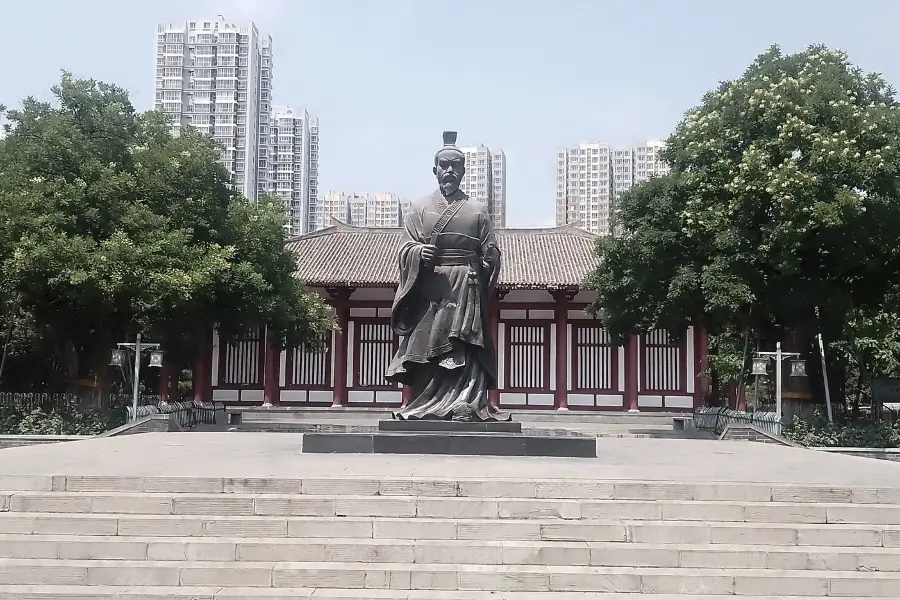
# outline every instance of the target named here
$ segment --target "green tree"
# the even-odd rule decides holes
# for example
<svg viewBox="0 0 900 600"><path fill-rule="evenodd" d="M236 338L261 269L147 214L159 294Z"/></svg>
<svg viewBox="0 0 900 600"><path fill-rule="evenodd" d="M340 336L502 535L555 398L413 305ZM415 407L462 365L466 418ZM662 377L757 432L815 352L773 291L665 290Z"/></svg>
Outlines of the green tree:
<svg viewBox="0 0 900 600"><path fill-rule="evenodd" d="M675 330L689 321L704 323L732 347L746 330L763 339L782 339L788 329L804 344L819 329L832 341L847 335L845 324L853 311L879 311L900 278L900 248L895 241L900 225L897 179L900 160L900 112L893 90L878 74L867 74L850 63L846 54L815 45L804 52L785 56L776 46L759 56L738 80L724 82L687 113L668 140L664 156L672 172L635 187L620 199L616 216L623 235L599 244L600 264L588 284L599 292L596 307L605 310L611 330L618 335L659 326ZM731 355L730 369L740 368Z"/></svg>
<svg viewBox="0 0 900 600"><path fill-rule="evenodd" d="M165 116L156 112L136 113L124 89L94 80L79 80L64 72L61 83L53 88L56 103L25 99L20 110L7 111L7 133L0 146L0 290L7 305L28 314L53 347L65 379L104 382L110 347L139 330L162 342L170 357L178 363L190 360L200 337L213 328L235 336L253 327L271 325L281 332L281 345L317 339L334 325L326 305L293 278L293 259L284 246L285 213L279 202L268 198L253 206L231 187L228 173L218 162L222 148L213 140L189 129L175 138Z"/></svg>

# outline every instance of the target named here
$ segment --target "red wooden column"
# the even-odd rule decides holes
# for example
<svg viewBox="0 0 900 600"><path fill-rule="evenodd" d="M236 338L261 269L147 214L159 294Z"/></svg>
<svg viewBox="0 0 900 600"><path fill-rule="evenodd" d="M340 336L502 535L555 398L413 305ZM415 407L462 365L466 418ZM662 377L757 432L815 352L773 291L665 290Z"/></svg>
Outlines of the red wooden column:
<svg viewBox="0 0 900 600"><path fill-rule="evenodd" d="M554 398L556 409L563 411L568 411L567 399L568 391L567 373L568 345L568 315L569 303L574 299L574 295L571 291L563 290L558 290L552 293L556 304L554 308L555 326L555 353L556 357L555 372L555 383Z"/></svg>
<svg viewBox="0 0 900 600"><path fill-rule="evenodd" d="M745 394L746 385L742 387L738 388L735 383L736 388L735 390L737 411L742 412L746 412L746 392Z"/></svg>
<svg viewBox="0 0 900 600"><path fill-rule="evenodd" d="M168 399L171 401L180 399L180 390L179 386L182 369L182 365L179 363L168 363L170 370L168 381Z"/></svg>
<svg viewBox="0 0 900 600"><path fill-rule="evenodd" d="M694 332L693 340L694 352L694 364L695 384L693 398L693 404L694 408L702 407L704 403L709 390L709 378L708 374L702 374L708 367L708 360L709 342L707 330L703 325L694 325Z"/></svg>
<svg viewBox="0 0 900 600"><path fill-rule="evenodd" d="M507 290L496 290L490 302L490 321L495 350L495 357L499 358L500 353L504 351L500 344L499 337L500 313L502 300L507 294ZM498 370L496 375L497 379L496 389L489 390L488 394L491 405L495 407L499 407L500 399L500 383L504 374L499 371L499 360L495 360Z"/></svg>
<svg viewBox="0 0 900 600"><path fill-rule="evenodd" d="M280 350L278 346L277 333L272 327L266 326L265 331L263 382L263 389L264 397L263 406L268 407L277 406L280 402Z"/></svg>
<svg viewBox="0 0 900 600"><path fill-rule="evenodd" d="M413 399L413 387L406 385L402 385L402 401L401 406L406 407Z"/></svg>
<svg viewBox="0 0 900 600"><path fill-rule="evenodd" d="M625 345L625 351L624 374L625 378L624 395L624 403L629 412L639 412L638 399L640 361L638 349L639 339L639 335L630 335Z"/></svg>
<svg viewBox="0 0 900 600"><path fill-rule="evenodd" d="M198 343L193 372L193 393L195 401L211 401L212 397L212 331L203 334Z"/></svg>
<svg viewBox="0 0 900 600"><path fill-rule="evenodd" d="M167 404L169 400L171 383L172 367L171 363L164 359L158 374L157 392L160 398L159 404Z"/></svg>
<svg viewBox="0 0 900 600"><path fill-rule="evenodd" d="M334 336L334 370L333 407L343 407L347 402L348 395L347 382L348 360L348 334L350 311L349 301L353 291L351 288L336 288L329 291L338 322L338 329Z"/></svg>

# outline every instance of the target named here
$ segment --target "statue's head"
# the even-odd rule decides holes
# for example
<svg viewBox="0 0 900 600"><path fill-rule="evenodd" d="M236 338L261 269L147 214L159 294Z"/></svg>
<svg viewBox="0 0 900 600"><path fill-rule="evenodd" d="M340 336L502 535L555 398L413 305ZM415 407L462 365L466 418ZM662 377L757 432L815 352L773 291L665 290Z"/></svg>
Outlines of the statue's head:
<svg viewBox="0 0 900 600"><path fill-rule="evenodd" d="M443 135L444 146L435 154L433 172L437 179L441 191L444 196L450 196L458 190L462 179L465 173L465 156L456 146L457 132L445 131Z"/></svg>

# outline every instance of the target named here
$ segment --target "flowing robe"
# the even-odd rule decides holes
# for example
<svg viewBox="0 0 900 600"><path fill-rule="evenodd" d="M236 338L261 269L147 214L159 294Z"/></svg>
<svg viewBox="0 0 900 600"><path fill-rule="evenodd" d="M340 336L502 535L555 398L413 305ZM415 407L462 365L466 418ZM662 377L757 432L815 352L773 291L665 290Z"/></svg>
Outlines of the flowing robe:
<svg viewBox="0 0 900 600"><path fill-rule="evenodd" d="M394 416L401 419L450 419L483 421L507 418L489 403L488 390L497 389L497 368L489 305L499 275L500 257L493 226L485 204L471 200L459 190L446 199L438 191L413 205L405 220L406 240L399 254L400 282L391 311L391 327L400 338L398 350L390 364L386 376L388 380L410 386L413 392L413 399ZM434 244L438 250L432 265L422 264L422 249L425 244Z"/></svg>

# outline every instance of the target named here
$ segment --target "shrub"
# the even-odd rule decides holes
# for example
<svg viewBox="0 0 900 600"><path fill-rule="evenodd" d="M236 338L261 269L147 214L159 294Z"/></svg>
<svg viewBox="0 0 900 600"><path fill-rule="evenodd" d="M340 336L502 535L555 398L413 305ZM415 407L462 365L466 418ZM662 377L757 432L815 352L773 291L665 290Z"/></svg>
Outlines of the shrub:
<svg viewBox="0 0 900 600"><path fill-rule="evenodd" d="M13 435L97 435L117 426L111 414L98 411L83 412L77 409L56 408L48 412L40 408L35 408L31 410L12 410L0 415L0 434Z"/></svg>
<svg viewBox="0 0 900 600"><path fill-rule="evenodd" d="M819 415L812 419L805 421L796 417L791 424L783 433L787 439L808 447L848 447L871 448L895 448L900 447L900 428L889 423L881 421L851 420L837 420L833 423L829 423Z"/></svg>

